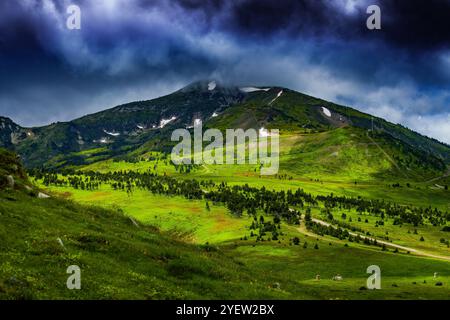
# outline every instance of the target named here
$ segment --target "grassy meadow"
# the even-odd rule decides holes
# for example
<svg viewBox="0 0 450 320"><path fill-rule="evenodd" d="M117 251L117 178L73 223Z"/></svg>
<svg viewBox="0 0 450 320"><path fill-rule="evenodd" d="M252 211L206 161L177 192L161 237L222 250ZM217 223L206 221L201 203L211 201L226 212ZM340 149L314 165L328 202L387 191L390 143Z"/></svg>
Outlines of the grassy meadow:
<svg viewBox="0 0 450 320"><path fill-rule="evenodd" d="M448 299L450 295L450 264L449 233L429 222L416 226L407 223L395 224L393 218L385 217L381 225L379 216L335 207L326 213L323 203L310 207L312 219L345 224L388 244L386 249L325 235L317 235L306 228L303 219L298 226L281 221L281 233L275 241L267 238L257 242L251 234L252 216L245 214L235 215L222 203L154 193L136 187L130 192L114 188L110 183L103 183L94 190L75 188L69 185L45 185L41 179L31 178L29 183L33 190L38 190L52 196L46 200L33 197L29 191L4 189L0 195L0 298L11 299L284 299ZM110 159L98 161L104 147L77 153L88 165L67 167L79 171L84 180L91 172L149 172L183 181L196 180L282 191L302 189L313 195L330 195L388 201L400 206L433 207L447 213L450 209L450 192L444 188L449 179L426 167L416 167L417 159L405 159L381 139L351 128L340 128L328 132L283 134L280 139L280 170L277 176L260 176L260 164L191 166L188 172L173 165L168 157L158 152L143 153L133 161ZM67 265L79 265L83 271L83 290L68 291L65 286ZM381 266L382 290L366 290L367 268L371 265ZM269 222L275 219L258 209L257 214ZM72 176L58 174L59 178L67 181ZM394 244L408 249L395 250ZM341 275L342 281L332 280L337 275ZM335 221L328 221L330 212Z"/></svg>
<svg viewBox="0 0 450 320"><path fill-rule="evenodd" d="M396 250L388 245L384 252L378 247L335 238L327 235L319 236L305 229L303 221L299 227L282 222L282 234L277 241L256 242L250 235L251 218L247 215L235 216L222 204L207 203L203 200L189 200L184 197L159 195L138 189L130 193L114 189L108 184L101 185L97 190L81 190L66 186L45 186L38 180L34 184L55 198L62 197L82 205L94 205L131 218L143 227L155 227L165 237L174 238L190 248L213 246L217 259L224 262L220 276L210 274L216 267L214 258L208 262L208 271L197 272L198 261L189 258L178 266L183 275L177 285L184 289L166 296L162 293L154 297L178 298L289 299L448 299L450 295L450 249L440 239L449 240L449 233L429 223L417 226L407 224L395 225L392 218L386 217L381 225L377 225L380 218L369 214L362 215L354 210L332 209L334 219L370 233L371 237L418 251ZM313 137L307 134L294 134L281 136L280 173L276 176L262 176L258 174L259 165L204 165L193 168L189 173L181 172L163 155L155 152L144 154L138 162L106 160L75 168L82 171L109 172L120 171L143 172L149 171L179 179L193 179L204 181L225 182L230 185L243 185L274 190L294 190L300 188L314 195L333 195L371 199L382 199L402 206L431 207L446 211L450 210L450 192L435 185L447 183L445 178L440 179L430 171L409 175L393 162L387 151L369 139L364 144L352 142L352 136L358 133L342 131L332 137L340 141L330 141L326 133L320 133ZM150 298L128 287L134 280L126 276L121 284L112 283L107 296L117 298ZM382 273L382 290L366 290L367 266L380 265ZM160 271L142 268L135 277L145 284ZM312 218L325 221L327 216L320 205L311 209ZM104 290L89 293L96 297L102 296ZM337 273L343 277L342 281L331 280ZM228 289L217 288L224 280ZM294 237L299 239L298 245L293 243ZM348 147L335 148L337 143Z"/></svg>

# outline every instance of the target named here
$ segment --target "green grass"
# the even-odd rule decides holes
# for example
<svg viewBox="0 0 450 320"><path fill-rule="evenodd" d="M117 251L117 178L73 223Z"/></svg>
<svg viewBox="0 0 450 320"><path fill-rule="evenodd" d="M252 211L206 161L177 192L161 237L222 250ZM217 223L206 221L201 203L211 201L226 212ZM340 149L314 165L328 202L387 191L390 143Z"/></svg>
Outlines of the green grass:
<svg viewBox="0 0 450 320"><path fill-rule="evenodd" d="M450 240L450 236L448 232L442 232L442 226L433 226L429 223L415 227L411 224L393 225L394 219L385 217L383 226L376 226L376 222L381 220L380 218L366 214L360 215L354 210L349 211L345 210L334 210L332 212L336 220L347 223L365 231L368 231L378 239L382 240L386 237L395 244L409 247L433 254L445 256L450 256L450 250L446 245L441 243L440 239ZM313 215L319 219L326 220L326 215L317 210ZM346 213L346 220L341 217L342 213ZM420 241L422 236L426 241ZM359 217L362 221L357 221ZM352 219L351 223L348 219ZM366 224L365 220L369 221Z"/></svg>
<svg viewBox="0 0 450 320"><path fill-rule="evenodd" d="M0 237L0 299L233 299L448 299L450 291L448 285L450 278L448 263L434 260L383 252L351 245L347 248L341 243L325 238L317 240L311 237L301 236L302 243L306 240L310 244L307 249L297 246L290 246L285 238L282 243L270 242L255 244L250 241L239 241L214 247L203 247L174 240L171 236L144 225L137 227L125 216L117 211L79 205L66 200L54 199L38 199L19 192L0 191ZM379 264L382 271L382 291L359 291L366 282L365 270L369 264ZM79 265L82 271L82 289L73 291L66 288L66 268L71 265ZM339 272L344 278L342 282L330 281L331 277ZM321 274L322 281L314 281L315 274ZM444 287L435 286L436 281L443 281ZM432 279L433 272L438 272L438 279ZM319 249L313 249L312 244L317 241ZM65 249L57 242L58 237L62 240ZM289 237L293 230L289 230L285 237Z"/></svg>
<svg viewBox="0 0 450 320"><path fill-rule="evenodd" d="M143 171L151 169L160 174L166 174L180 178L195 178L220 182L224 181L233 184L248 184L256 187L269 186L273 189L291 189L300 187L314 194L333 194L347 196L358 196L420 206L432 205L443 210L450 210L450 192L434 187L435 183L447 184L446 180L429 183L425 182L443 174L434 170L421 168L414 164L410 166L398 162L393 158L403 158L402 154L391 148L389 143L381 138L369 139L365 131L358 129L346 127L327 132L312 134L286 133L280 137L280 176L285 175L293 180L280 179L276 176L259 176L259 165L204 165L189 174L179 174L169 160L142 161L134 163L109 160L96 162L80 169L103 172L125 170ZM393 188L389 186L399 182L402 188ZM151 153L147 153L141 156L147 160ZM162 156L155 152L154 158ZM378 141L378 146L374 144L374 140ZM409 182L412 187L406 187Z"/></svg>
<svg viewBox="0 0 450 320"><path fill-rule="evenodd" d="M126 217L119 212L92 207L81 206L65 200L53 199L38 199L16 192L1 191L0 196L0 299L163 299L230 298L237 294L243 297L251 297L255 291L245 290L246 283L250 282L253 277L249 271L224 252L179 242L151 227L141 226L137 227ZM82 289L73 291L66 289L66 268L71 265L78 265L82 271ZM256 289L256 296L265 292L265 287L262 283ZM58 237L63 241L64 248L57 242ZM278 295L267 293L268 298ZM223 286L223 280L228 282L227 287Z"/></svg>
<svg viewBox="0 0 450 320"><path fill-rule="evenodd" d="M170 232L186 241L192 241L198 243L219 243L238 239L249 234L248 228L252 221L246 216L238 218L230 214L224 206L210 204L210 212L206 208L206 202L202 200L188 200L180 196L170 197L152 194L146 191L136 190L130 195L123 191L116 191L107 185L102 185L99 190L93 191L74 189L70 187L50 187L46 190L70 198L84 204L94 204L107 208L120 208L126 214L133 217L141 222L155 226L164 231ZM396 244L410 247L430 254L449 255L449 248L440 242L440 239L449 239L448 233L442 231L442 227L435 227L429 224L416 227L407 224L401 225L393 225L394 219L384 218L384 226L376 227L375 222L381 220L380 217L371 216L367 214L361 216L354 210L342 210L336 209L331 211L336 219L369 232L381 240L388 236L389 240ZM313 216L326 221L326 215L322 213L320 207L312 210ZM348 216L345 220L340 217L343 212ZM426 241L420 241L422 235ZM44 187L39 181L37 181L39 186ZM357 222L359 217L362 222ZM418 234L413 234L416 229Z"/></svg>
<svg viewBox="0 0 450 320"><path fill-rule="evenodd" d="M39 180L34 188L28 180L18 160L13 154L0 150L0 299L450 299L450 262L440 259L417 256L403 252L383 251L378 247L313 235L303 226L282 225L279 241L257 241L249 235L250 216L235 217L222 205L209 203L209 211L204 201L158 195L136 189L131 195L103 184L98 191L85 191L64 187L44 187ZM255 92L236 105L222 108L221 98L239 97L227 92L213 99L196 91L182 91L148 102L137 102L81 118L70 123L59 123L33 130L33 134L16 146L29 165L102 172L117 171L150 171L180 179L195 179L279 190L303 189L314 195L336 195L389 201L401 205L438 208L450 212L450 193L441 186L450 184L450 177L444 177L444 160L448 165L449 147L400 127L354 110L288 90L269 106L281 88L273 88L267 92ZM170 125L161 130L137 130L137 123L150 128L159 121L162 107L168 115L178 114L177 126L186 123L199 111L206 117L220 108L220 116L204 121L205 128L276 128L282 131L280 139L280 170L278 176L259 176L259 165L204 165L195 168L188 174L180 173L160 151L170 152ZM360 216L354 211L345 211L347 218L345 222L369 232L379 239L388 236L394 243L437 255L449 257L450 249L440 242L441 237L448 240L449 234L429 223L416 227L406 224L396 226L387 218L384 226L376 227L377 216ZM367 282L366 268L373 264L380 266L382 273L382 290L360 290ZM82 269L82 291L71 291L66 288L67 266L77 264ZM106 146L95 142L110 127L125 133ZM321 113L320 106L325 106L346 120L329 119ZM325 219L321 206L312 209L313 218ZM38 188L52 195L51 199L37 199ZM332 211L335 219L341 221L342 209ZM13 190L7 187L10 182L9 174L16 180ZM337 274L342 274L344 281L330 280ZM291 244L294 237L300 238L300 246ZM373 122L377 130L367 134ZM82 133L74 136L74 128ZM314 280L319 273L321 281Z"/></svg>
<svg viewBox="0 0 450 320"><path fill-rule="evenodd" d="M101 153L107 151L107 148L103 147L99 148L97 148L84 150L79 152L73 153L73 155L84 156L90 157L96 154Z"/></svg>
<svg viewBox="0 0 450 320"><path fill-rule="evenodd" d="M267 278L280 284L280 291L284 292L287 298L294 298L300 296L312 296L317 299L448 299L449 288L433 286L438 280L433 278L433 272L438 272L441 281L448 281L448 263L434 261L395 254L381 254L376 251L344 246L340 243L334 243L330 246L329 241L322 239L317 240L311 237L302 239L310 244L306 250L301 246L279 247L268 244L255 247L249 246L242 246L237 249L242 261L257 273L267 272ZM366 285L367 274L366 270L369 265L377 265L381 267L382 290L370 291L362 291L358 289ZM341 282L331 280L338 273L345 279ZM313 248L315 242L320 246L318 250ZM320 281L315 280L316 275L320 275ZM394 283L398 287L392 287Z"/></svg>
<svg viewBox="0 0 450 320"><path fill-rule="evenodd" d="M163 231L169 232L178 238L191 242L203 244L207 242L214 243L238 239L245 235L251 222L250 218L237 218L230 214L225 207L210 203L210 211L206 210L206 201L191 201L179 196L170 197L155 195L145 191L138 190L129 195L123 191L114 191L110 186L103 186L97 191L76 190L69 187L52 187L47 190L61 196L70 198L80 203L88 205L94 203L98 206L111 209L120 208L125 214L134 218L140 222L157 227Z"/></svg>
<svg viewBox="0 0 450 320"><path fill-rule="evenodd" d="M104 185L97 191L85 191L64 187L51 187L45 190L54 196L50 199L38 199L24 191L0 190L0 299L448 299L450 295L450 262L404 253L382 252L380 248L312 235L302 227L282 225L283 234L278 241L255 242L255 238L249 237L250 217L234 217L224 206L211 204L208 211L204 201L156 195L137 190L131 196ZM354 132L337 129L333 142L328 141L327 132L312 135L294 134L282 136L281 173L292 179L259 176L254 165L205 165L187 174L180 174L169 161L161 159L161 154L149 153L142 156L148 160L135 163L108 160L97 162L81 168L100 172L133 170L142 172L149 170L183 179L201 179L282 190L301 188L313 194L331 194L389 200L402 205L431 206L446 210L450 208L449 191L433 187L434 183L427 183L417 177L402 177L376 146L359 145L352 140ZM425 252L448 256L448 249L439 243L439 238L448 235L429 225L418 227L418 235L406 232L415 230L411 225L393 226L389 219L383 227L374 227L375 217L367 216L369 223L357 222L357 212L346 212L355 225L382 238L387 230L394 243L419 249ZM382 291L359 290L367 283L366 268L373 264L380 265L382 273ZM66 288L66 268L74 263L82 268L82 291L71 291ZM373 163L358 164L360 153L365 148L374 153ZM394 175L382 180L378 173L386 169ZM19 186L29 184L24 176L16 174ZM323 218L319 207L313 210L313 217ZM300 237L300 246L291 245L292 237ZM327 171L334 165L343 167L341 172ZM344 281L330 280L336 274L342 274ZM12 171L11 167L0 167L3 175ZM402 188L389 187L394 182L401 182ZM328 158L324 156L337 151L339 156ZM350 146L335 150L336 143ZM83 156L94 155L102 150L93 150ZM341 210L332 213L339 221ZM138 221L139 227L135 226L129 216ZM65 249L57 242L58 237L63 241ZM423 234L425 242L417 241ZM439 280L444 286L434 286ZM318 273L321 281L314 280Z"/></svg>
<svg viewBox="0 0 450 320"><path fill-rule="evenodd" d="M427 258L414 256L403 251L399 253L382 252L379 247L369 247L364 245L337 240L328 236L322 237L311 235L302 228L296 228L283 224L284 235L280 237L280 241L269 241L257 243L250 236L248 241L238 240L243 236L249 236L248 226L251 221L230 216L222 206L211 206L211 212L206 211L203 201L190 201L177 197L154 196L143 192L136 192L129 198L125 192L104 189L97 191L84 191L53 187L49 190L62 192L81 203L94 203L108 207L120 207L128 215L132 215L141 223L157 226L179 239L201 243L208 242L213 243L257 274L264 274L264 283L268 291L252 298L269 298L275 291L279 299L447 299L450 292L447 286L439 287L433 285L439 281L447 283L450 278L448 262ZM353 224L380 237L387 231L396 244L412 246L425 252L443 255L448 255L448 249L439 244L438 238L444 234L439 228L429 226L417 227L419 234L413 237L406 232L412 226L391 226L388 218L385 227L374 228L375 217L366 216L370 223L356 223L358 215L354 212L346 212L355 222ZM358 290L365 285L366 278L365 269L372 264L378 265L382 268L383 290L374 292ZM293 246L289 240L298 236L301 240L301 246ZM331 277L339 273L345 278L342 282L331 281ZM323 218L319 209L314 209L313 216ZM257 277L250 282L250 286L261 284ZM427 240L423 243L418 241L419 235L424 235ZM280 284L280 289L270 288L275 283ZM314 280L316 274L320 274L321 281ZM308 242L308 248L302 249L303 242ZM319 250L312 248L317 242ZM432 278L436 271L439 278Z"/></svg>

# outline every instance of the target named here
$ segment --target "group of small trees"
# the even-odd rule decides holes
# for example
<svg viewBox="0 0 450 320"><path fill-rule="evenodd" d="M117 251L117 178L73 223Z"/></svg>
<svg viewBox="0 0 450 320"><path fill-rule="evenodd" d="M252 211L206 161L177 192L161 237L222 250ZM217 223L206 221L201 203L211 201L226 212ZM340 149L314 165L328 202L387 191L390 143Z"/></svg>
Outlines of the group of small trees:
<svg viewBox="0 0 450 320"><path fill-rule="evenodd" d="M382 218L376 222L376 226L383 226L385 217L394 218L394 223L399 225L406 223L416 226L423 224L427 221L436 226L445 226L450 219L450 214L431 207L424 208L409 206L402 206L382 200L370 200L357 197L336 196L332 194L325 196L314 196L301 189L284 191L269 190L264 187L260 188L251 187L247 184L230 186L224 182L217 184L212 181L198 181L194 179L176 179L170 176L157 174L154 167L144 172L132 171L118 171L103 173L91 171L84 172L69 170L58 173L35 170L29 173L47 186L70 186L76 189L89 190L97 190L104 184L109 185L115 190L121 190L131 194L136 189L146 190L154 194L160 194L170 196L183 196L188 199L205 199L208 212L210 208L209 203L222 203L234 214L240 216L247 214L255 218L251 228L254 236L261 241L267 234L271 240L277 240L280 235L281 221L291 224L300 224L302 210L305 214L305 222L308 229L318 234L327 234L340 239L348 239L352 241L364 241L356 237L352 237L347 230L365 233L347 222L335 220L331 210L356 210L359 215L368 214ZM311 212L311 207L317 207L323 204L323 212L329 221L338 227L325 226L312 221ZM258 212L273 217L272 221L261 221L261 217L257 218ZM346 213L342 211L341 219L351 222ZM180 166L177 170L186 171L192 168L185 166Z"/></svg>

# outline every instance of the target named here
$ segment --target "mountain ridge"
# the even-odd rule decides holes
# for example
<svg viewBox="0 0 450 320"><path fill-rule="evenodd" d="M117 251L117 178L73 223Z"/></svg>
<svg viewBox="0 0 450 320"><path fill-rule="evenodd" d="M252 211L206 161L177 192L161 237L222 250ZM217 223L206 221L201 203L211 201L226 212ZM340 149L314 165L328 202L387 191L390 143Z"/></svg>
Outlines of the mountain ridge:
<svg viewBox="0 0 450 320"><path fill-rule="evenodd" d="M63 159L67 155L82 152L90 149L105 148L109 151L104 153L104 159L125 154L151 142L159 148L164 147L172 129L179 128L190 128L197 119L201 119L206 127L216 127L220 129L259 127L278 128L283 132L295 132L310 133L326 131L347 126L357 127L368 131L375 130L441 160L446 164L450 164L450 146L435 139L424 136L401 125L392 123L350 107L343 106L282 87L272 86L256 86L240 87L222 84L213 80L195 82L172 93L155 99L130 102L65 122L59 122L40 127L24 128L16 124L10 118L0 117L0 145L17 152L28 167L51 166L64 165ZM83 161L72 156L72 165Z"/></svg>

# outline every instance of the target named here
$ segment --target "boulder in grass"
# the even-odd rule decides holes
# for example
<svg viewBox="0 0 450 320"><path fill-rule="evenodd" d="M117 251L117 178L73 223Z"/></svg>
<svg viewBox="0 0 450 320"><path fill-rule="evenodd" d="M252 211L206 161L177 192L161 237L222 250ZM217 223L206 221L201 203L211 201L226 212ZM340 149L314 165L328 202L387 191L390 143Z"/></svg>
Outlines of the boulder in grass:
<svg viewBox="0 0 450 320"><path fill-rule="evenodd" d="M270 286L274 289L280 289L281 286L280 283L276 282L274 283Z"/></svg>
<svg viewBox="0 0 450 320"><path fill-rule="evenodd" d="M40 192L38 194L38 198L43 199L50 198L50 196L44 193Z"/></svg>
<svg viewBox="0 0 450 320"><path fill-rule="evenodd" d="M66 249L63 242L61 238L59 238L58 236L57 241L61 247L65 250L66 250Z"/></svg>
<svg viewBox="0 0 450 320"><path fill-rule="evenodd" d="M7 183L7 187L11 188L12 189L13 189L15 185L15 181L13 176L11 175L7 175L9 176L6 176Z"/></svg>

